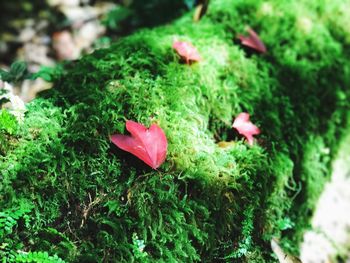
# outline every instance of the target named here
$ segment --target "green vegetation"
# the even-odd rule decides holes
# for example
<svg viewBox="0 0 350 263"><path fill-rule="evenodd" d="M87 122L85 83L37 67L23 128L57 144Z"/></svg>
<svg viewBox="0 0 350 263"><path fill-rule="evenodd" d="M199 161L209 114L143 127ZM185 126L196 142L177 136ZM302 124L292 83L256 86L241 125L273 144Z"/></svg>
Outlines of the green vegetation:
<svg viewBox="0 0 350 263"><path fill-rule="evenodd" d="M124 1L124 5L118 5L105 16L103 22L111 32L116 32L119 34L124 34L129 33L140 27L148 27L155 26L169 22L183 14L194 7L196 0L174 0L170 1L166 0L149 0L146 2L142 0L132 0L128 1Z"/></svg>
<svg viewBox="0 0 350 263"><path fill-rule="evenodd" d="M29 104L24 123L16 125L16 133L2 128L0 135L9 147L1 150L0 219L1 233L0 256L10 262L27 257L58 258L70 262L276 262L268 244L272 237L280 238L285 248L296 255L304 231L308 226L317 199L330 175L330 166L348 122L350 70L350 34L342 21L349 21L349 13L343 12L341 0L306 1L212 0L207 15L198 23L193 23L190 14L167 26L141 31L124 38L107 49L99 50L65 66L53 88ZM108 139L111 134L124 132L126 118L148 125L156 121L164 130L170 143L167 161L155 172L132 156L117 149ZM242 111L250 112L253 122L263 130L256 145L249 147L231 127L233 118ZM256 55L234 43L237 35L244 32L247 25L258 31L268 50L268 54ZM175 38L193 42L204 60L191 66L181 63L171 47ZM235 141L225 148L218 147L218 141ZM7 119L1 115L1 123Z"/></svg>

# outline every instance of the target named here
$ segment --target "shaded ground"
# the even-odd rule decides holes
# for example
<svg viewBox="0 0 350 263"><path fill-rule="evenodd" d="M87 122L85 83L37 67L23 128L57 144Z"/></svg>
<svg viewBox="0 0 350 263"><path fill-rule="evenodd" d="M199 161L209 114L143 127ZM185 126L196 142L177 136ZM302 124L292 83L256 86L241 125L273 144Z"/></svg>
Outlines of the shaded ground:
<svg viewBox="0 0 350 263"><path fill-rule="evenodd" d="M10 2L0 2L0 8L4 13L0 18L0 68L7 70L16 59L27 63L29 72L34 73L40 70L41 66L52 67L63 61L77 60L81 55L89 53L97 49L107 47L119 38L129 34L138 28L155 26L161 24L167 23L184 13L192 9L198 1L194 0L176 0L172 1L152 0L145 2L140 0L34 0L14 0ZM14 88L14 93L20 97L23 101L27 102L33 99L37 93L51 86L41 80L33 81L27 80L22 83L17 83Z"/></svg>
<svg viewBox="0 0 350 263"><path fill-rule="evenodd" d="M90 53L95 49L107 46L113 38L118 38L118 35L106 36L108 26L102 22L107 19L108 15L112 10L122 7L117 1L61 0L33 1L33 2L14 0L14 2L5 2L0 5L6 15L0 19L0 68L8 70L13 62L17 60L23 61L27 64L29 73L35 73L42 67L53 67L58 63L67 60L74 60L79 58L83 54ZM15 83L13 92L26 102L32 100L39 91L49 88L51 85L40 79L33 81L27 80Z"/></svg>

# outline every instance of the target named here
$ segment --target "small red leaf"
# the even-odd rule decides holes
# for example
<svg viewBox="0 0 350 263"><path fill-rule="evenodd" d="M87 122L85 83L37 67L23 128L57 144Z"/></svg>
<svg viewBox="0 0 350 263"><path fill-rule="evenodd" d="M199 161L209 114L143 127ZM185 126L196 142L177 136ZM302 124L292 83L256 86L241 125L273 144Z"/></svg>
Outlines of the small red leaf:
<svg viewBox="0 0 350 263"><path fill-rule="evenodd" d="M190 43L188 42L176 41L173 43L173 47L180 56L181 58L185 60L187 64L190 64L191 61L200 61L201 59L201 58L196 48Z"/></svg>
<svg viewBox="0 0 350 263"><path fill-rule="evenodd" d="M111 140L117 147L134 155L140 159L148 165L154 169L157 169L165 160L167 152L167 140L164 132L158 125L154 124L148 129L141 124L130 120L126 121L126 129L130 132L131 136L116 134L110 137Z"/></svg>
<svg viewBox="0 0 350 263"><path fill-rule="evenodd" d="M250 119L250 115L248 113L242 112L236 117L232 126L234 128L238 131L238 133L246 137L247 140L249 145L253 145L253 139L254 141L253 135L257 135L261 133L260 132L259 128L252 123L249 119Z"/></svg>
<svg viewBox="0 0 350 263"><path fill-rule="evenodd" d="M264 44L260 39L257 33L253 30L249 28L248 31L247 29L249 35L248 37L246 36L240 35L237 37L241 40L242 44L243 45L251 48L261 53L266 53L267 50Z"/></svg>

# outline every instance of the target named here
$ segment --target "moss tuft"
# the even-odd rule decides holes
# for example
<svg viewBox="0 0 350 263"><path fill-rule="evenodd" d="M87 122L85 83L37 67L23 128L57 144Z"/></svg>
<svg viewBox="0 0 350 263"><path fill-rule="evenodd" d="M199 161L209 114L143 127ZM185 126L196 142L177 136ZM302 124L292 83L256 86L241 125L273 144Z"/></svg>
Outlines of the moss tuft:
<svg viewBox="0 0 350 263"><path fill-rule="evenodd" d="M229 262L275 262L269 244L272 237L281 237L286 249L296 254L304 231L308 226L317 199L330 175L330 165L348 122L349 76L348 30L340 24L347 15L335 4L343 1L302 1L297 4L289 1L229 0L212 0L208 12L198 24L191 21L191 15L185 16L171 25L138 32L122 39L107 49L100 50L66 66L56 82L55 87L29 105L24 124L19 125L16 135L18 143L1 156L0 168L2 175L0 202L1 211L13 208L20 199L30 200L34 207L28 213L32 224L17 223L17 229L5 238L15 240L9 246L11 250L43 251L69 262ZM109 142L109 134L123 132L126 118L148 125L155 121L165 130L169 143L169 151L166 163L157 171L151 170L133 156L119 150ZM253 121L262 131L255 146L249 147L231 127L233 118L242 111L250 112ZM268 48L267 54L261 55L252 54L236 43L236 36L244 31L246 26L250 26L258 32ZM174 39L189 41L196 46L204 60L191 66L181 63L171 47ZM340 16L329 17L336 8Z"/></svg>

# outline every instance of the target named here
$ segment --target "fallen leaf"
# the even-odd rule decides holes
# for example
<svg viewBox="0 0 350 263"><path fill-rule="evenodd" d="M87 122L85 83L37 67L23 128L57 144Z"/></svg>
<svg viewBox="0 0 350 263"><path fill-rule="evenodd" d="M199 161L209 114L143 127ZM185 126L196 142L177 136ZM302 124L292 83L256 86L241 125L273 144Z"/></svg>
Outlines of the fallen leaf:
<svg viewBox="0 0 350 263"><path fill-rule="evenodd" d="M271 241L271 247L273 251L277 256L279 261L279 263L302 263L302 261L298 258L289 254L285 253L282 248L281 248L277 239L276 238L272 238Z"/></svg>
<svg viewBox="0 0 350 263"><path fill-rule="evenodd" d="M154 169L156 169L165 161L167 150L167 140L164 132L158 125L154 124L148 129L141 124L130 120L126 121L126 129L130 132L131 136L116 134L110 137L111 140L117 147L134 155L140 159L148 165Z"/></svg>
<svg viewBox="0 0 350 263"><path fill-rule="evenodd" d="M234 128L238 131L238 133L246 137L247 140L249 145L253 145L253 141L254 141L253 135L257 135L260 134L260 131L258 127L256 126L249 120L250 116L248 113L242 112L236 117L232 126Z"/></svg>
<svg viewBox="0 0 350 263"><path fill-rule="evenodd" d="M251 48L261 53L266 53L266 48L264 44L260 39L258 35L255 31L250 28L247 29L249 36L247 36L239 35L238 37L243 45Z"/></svg>
<svg viewBox="0 0 350 263"><path fill-rule="evenodd" d="M196 22L197 22L204 16L207 11L209 3L209 0L201 0L200 2L195 9L193 17L193 21Z"/></svg>
<svg viewBox="0 0 350 263"><path fill-rule="evenodd" d="M180 56L181 58L185 60L187 64L190 64L191 61L200 61L201 59L201 58L197 50L191 43L187 42L180 41L176 41L173 43L173 47Z"/></svg>
<svg viewBox="0 0 350 263"><path fill-rule="evenodd" d="M73 60L79 57L80 50L77 49L75 41L73 36L69 31L65 30L60 32L55 32L52 37L53 45L53 47L56 53L58 60Z"/></svg>
<svg viewBox="0 0 350 263"><path fill-rule="evenodd" d="M220 141L219 143L218 141L218 146L221 148L227 148L232 147L236 144L235 143L234 141L226 142L228 141Z"/></svg>

